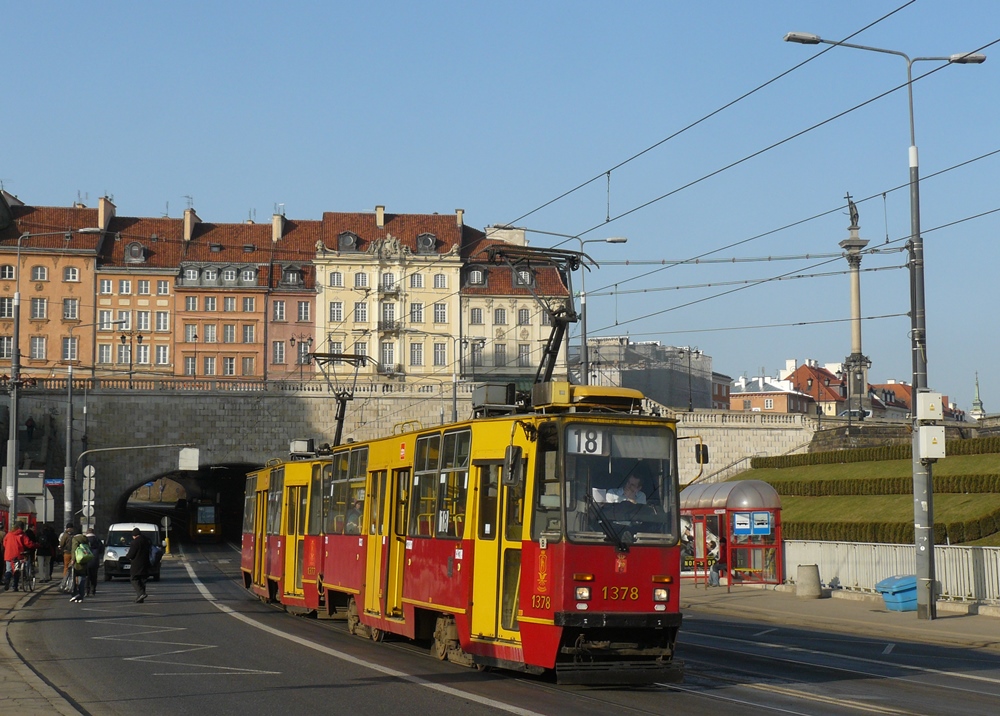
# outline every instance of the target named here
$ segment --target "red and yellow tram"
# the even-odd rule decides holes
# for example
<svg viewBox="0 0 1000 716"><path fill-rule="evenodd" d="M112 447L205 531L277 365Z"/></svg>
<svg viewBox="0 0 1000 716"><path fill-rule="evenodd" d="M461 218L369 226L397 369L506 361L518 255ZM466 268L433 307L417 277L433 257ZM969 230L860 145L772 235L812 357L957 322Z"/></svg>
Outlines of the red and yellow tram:
<svg viewBox="0 0 1000 716"><path fill-rule="evenodd" d="M680 680L683 668L673 657L679 625L680 557L676 423L673 419L641 413L642 394L635 390L578 386L555 382L535 385L530 412L482 413L478 419L313 452L304 444L286 460L276 460L247 476L242 565L246 587L264 600L281 602L288 611L346 618L351 632L378 640L388 633L429 641L437 657L468 665L491 666L536 673L552 669L560 683L645 683Z"/></svg>

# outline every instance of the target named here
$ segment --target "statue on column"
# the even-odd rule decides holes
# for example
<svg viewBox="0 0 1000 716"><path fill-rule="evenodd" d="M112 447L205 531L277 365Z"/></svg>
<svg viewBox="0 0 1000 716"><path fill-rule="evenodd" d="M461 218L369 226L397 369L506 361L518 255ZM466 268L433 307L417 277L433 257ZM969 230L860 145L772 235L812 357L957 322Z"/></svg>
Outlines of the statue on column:
<svg viewBox="0 0 1000 716"><path fill-rule="evenodd" d="M848 229L859 229L859 213L855 203L853 201L851 196L848 192L845 197L847 199L850 218L851 223Z"/></svg>

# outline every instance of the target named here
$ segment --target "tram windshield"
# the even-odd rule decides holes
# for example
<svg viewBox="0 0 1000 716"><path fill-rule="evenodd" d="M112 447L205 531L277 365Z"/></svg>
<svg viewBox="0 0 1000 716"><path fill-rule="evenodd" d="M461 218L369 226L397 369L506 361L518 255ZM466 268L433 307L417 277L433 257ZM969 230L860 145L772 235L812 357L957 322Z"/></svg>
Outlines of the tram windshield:
<svg viewBox="0 0 1000 716"><path fill-rule="evenodd" d="M563 434L567 537L574 542L612 542L622 549L631 544L673 544L678 538L677 496L675 490L676 442L673 432L663 427L624 426L588 423L569 423Z"/></svg>

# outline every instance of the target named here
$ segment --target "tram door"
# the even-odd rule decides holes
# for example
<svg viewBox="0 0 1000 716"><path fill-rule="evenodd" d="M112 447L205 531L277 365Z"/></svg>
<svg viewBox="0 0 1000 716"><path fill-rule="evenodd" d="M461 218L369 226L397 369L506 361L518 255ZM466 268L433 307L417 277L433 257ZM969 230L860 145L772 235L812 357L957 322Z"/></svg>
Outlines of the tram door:
<svg viewBox="0 0 1000 716"><path fill-rule="evenodd" d="M407 495L410 484L411 469L407 468L402 470L394 470L389 488L389 495L395 495L395 500L389 499L389 505L395 505L395 509L389 516L387 530L388 552L385 568L385 589L384 612L387 617L402 617L402 592L406 538Z"/></svg>
<svg viewBox="0 0 1000 716"><path fill-rule="evenodd" d="M517 617L523 519L523 482L514 486L504 486L501 479L502 463L477 463L473 463L477 477L478 518L476 541L474 595L474 608L471 621L473 635L479 638L519 641Z"/></svg>
<svg viewBox="0 0 1000 716"><path fill-rule="evenodd" d="M254 552L252 580L254 584L261 585L266 584L266 574L268 507L269 473L265 472L261 476L257 483L255 495L254 524Z"/></svg>
<svg viewBox="0 0 1000 716"><path fill-rule="evenodd" d="M383 614L381 605L385 594L384 571L383 566L387 561L388 545L386 511L386 492L387 472L383 470L372 473L366 503L368 518L365 531L368 547L367 553L365 601L364 608L367 614L379 616Z"/></svg>
<svg viewBox="0 0 1000 716"><path fill-rule="evenodd" d="M302 578L304 565L304 537L306 530L308 495L308 485L296 485L286 487L285 497L286 501L285 509L286 519L284 561L284 594L298 596L303 596Z"/></svg>

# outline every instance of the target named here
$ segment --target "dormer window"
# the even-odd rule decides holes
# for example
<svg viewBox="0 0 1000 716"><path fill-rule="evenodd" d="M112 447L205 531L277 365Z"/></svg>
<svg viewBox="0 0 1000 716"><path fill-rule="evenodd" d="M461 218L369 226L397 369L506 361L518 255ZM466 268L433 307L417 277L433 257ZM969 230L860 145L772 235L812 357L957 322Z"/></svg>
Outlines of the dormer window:
<svg viewBox="0 0 1000 716"><path fill-rule="evenodd" d="M241 273L241 280L246 283L253 283L256 279L256 275L254 269L243 269Z"/></svg>
<svg viewBox="0 0 1000 716"><path fill-rule="evenodd" d="M516 285L521 286L529 286L533 285L533 275L530 270L522 269L516 272Z"/></svg>
<svg viewBox="0 0 1000 716"><path fill-rule="evenodd" d="M360 243L358 236L352 232L343 232L338 237L338 251L357 251Z"/></svg>
<svg viewBox="0 0 1000 716"><path fill-rule="evenodd" d="M302 273L300 269L294 268L287 268L283 270L282 279L282 283L289 285L298 285L302 283Z"/></svg>
<svg viewBox="0 0 1000 716"><path fill-rule="evenodd" d="M184 280L189 281L197 281L199 274L198 270L194 268L188 268L184 269L183 276Z"/></svg>
<svg viewBox="0 0 1000 716"><path fill-rule="evenodd" d="M237 277L237 270L229 268L224 270L222 275L225 282L232 282L236 281Z"/></svg>
<svg viewBox="0 0 1000 716"><path fill-rule="evenodd" d="M486 282L485 271L480 268L472 268L468 274L468 285L473 286L483 286Z"/></svg>
<svg viewBox="0 0 1000 716"><path fill-rule="evenodd" d="M217 281L218 273L216 269L205 269L203 276L205 281Z"/></svg>
<svg viewBox="0 0 1000 716"><path fill-rule="evenodd" d="M434 253L437 245L437 239L435 235L430 233L423 233L418 235L416 241L417 249L417 253L421 254Z"/></svg>
<svg viewBox="0 0 1000 716"><path fill-rule="evenodd" d="M143 263L146 259L144 246L137 242L132 242L126 245L124 254L126 263Z"/></svg>

